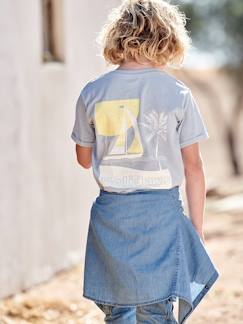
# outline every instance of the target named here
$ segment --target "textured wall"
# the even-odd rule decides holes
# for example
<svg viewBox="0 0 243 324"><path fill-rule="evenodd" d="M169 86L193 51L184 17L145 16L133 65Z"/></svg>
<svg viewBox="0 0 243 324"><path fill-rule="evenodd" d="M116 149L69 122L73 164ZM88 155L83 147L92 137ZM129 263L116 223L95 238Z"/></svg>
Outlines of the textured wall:
<svg viewBox="0 0 243 324"><path fill-rule="evenodd" d="M78 262L84 255L90 205L98 189L92 177L92 171L82 169L76 162L74 142L70 138L74 117L74 105L81 88L87 81L105 70L105 64L97 54L94 42L95 36L106 16L107 8L118 1L106 1L104 6L100 0L88 2L78 0L63 1L65 42L65 64L55 63L43 64L41 60L42 49L41 6L39 0L0 0L0 31L1 35L0 50L0 92L1 96L0 141L1 146L0 175L1 192L0 199L0 297L6 296L49 278L54 272Z"/></svg>

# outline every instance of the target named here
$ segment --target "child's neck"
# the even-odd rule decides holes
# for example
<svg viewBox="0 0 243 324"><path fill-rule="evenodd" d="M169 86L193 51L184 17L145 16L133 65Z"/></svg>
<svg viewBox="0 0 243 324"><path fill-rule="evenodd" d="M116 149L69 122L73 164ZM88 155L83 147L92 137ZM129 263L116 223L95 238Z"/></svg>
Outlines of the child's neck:
<svg viewBox="0 0 243 324"><path fill-rule="evenodd" d="M119 64L119 68L124 69L122 68L127 69L127 68L130 69L130 68L133 69L139 68L137 69L146 68L160 68L162 69L166 66L164 65L157 65L150 63L146 62L142 63L138 63L135 61L127 61L123 62L120 66Z"/></svg>

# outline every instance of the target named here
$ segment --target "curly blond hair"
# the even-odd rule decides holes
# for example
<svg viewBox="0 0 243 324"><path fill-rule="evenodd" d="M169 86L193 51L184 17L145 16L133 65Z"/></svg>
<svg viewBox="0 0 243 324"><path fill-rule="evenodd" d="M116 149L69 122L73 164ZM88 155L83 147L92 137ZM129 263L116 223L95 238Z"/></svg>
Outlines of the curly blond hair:
<svg viewBox="0 0 243 324"><path fill-rule="evenodd" d="M119 7L113 8L108 17L108 21L98 34L97 42L101 47L101 54L108 64L118 65L127 60L129 61L133 60L139 63L146 61L155 65L178 64L182 64L187 50L191 44L191 40L189 33L186 29L186 15L178 9L178 7L162 0L124 0Z"/></svg>

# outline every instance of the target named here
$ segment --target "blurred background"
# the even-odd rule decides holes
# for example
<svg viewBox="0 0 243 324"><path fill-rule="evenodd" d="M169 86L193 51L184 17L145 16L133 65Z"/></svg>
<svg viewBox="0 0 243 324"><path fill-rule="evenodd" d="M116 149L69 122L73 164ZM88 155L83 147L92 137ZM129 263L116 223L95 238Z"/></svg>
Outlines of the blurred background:
<svg viewBox="0 0 243 324"><path fill-rule="evenodd" d="M103 314L92 302L82 297L82 274L90 208L99 191L90 170L81 169L76 160L75 145L70 137L74 121L75 104L81 88L91 79L115 67L108 67L98 52L95 39L111 8L121 3L117 0L25 0L21 1L0 0L0 66L1 70L0 83L1 102L0 137L1 148L0 171L1 188L0 209L0 324L27 323L103 324ZM169 68L168 71L190 86L199 104L208 128L211 139L201 143L201 148L207 180L207 201L205 219L205 231L206 247L221 275L216 285L187 322L195 324L209 323L232 324L243 323L243 270L242 266L243 252L243 152L242 148L243 132L243 0L208 0L194 1L171 1L187 13L187 27L193 39L193 47L188 54L182 70Z"/></svg>

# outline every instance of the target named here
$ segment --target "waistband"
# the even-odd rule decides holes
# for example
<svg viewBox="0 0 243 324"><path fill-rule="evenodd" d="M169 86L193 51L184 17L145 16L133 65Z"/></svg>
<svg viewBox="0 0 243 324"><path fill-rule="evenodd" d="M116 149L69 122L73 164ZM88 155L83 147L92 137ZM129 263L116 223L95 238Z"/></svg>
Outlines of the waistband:
<svg viewBox="0 0 243 324"><path fill-rule="evenodd" d="M154 195L165 193L174 192L179 191L179 186L174 186L174 187L166 189L142 189L136 190L129 192L122 192L108 191L100 188L100 195L121 195L119 196L126 195L130 195L147 194L156 194Z"/></svg>

